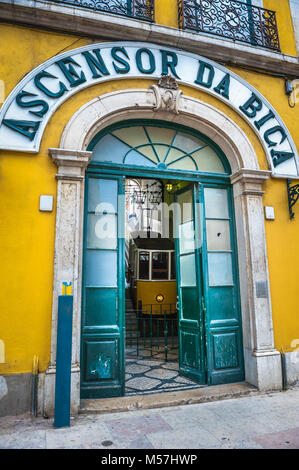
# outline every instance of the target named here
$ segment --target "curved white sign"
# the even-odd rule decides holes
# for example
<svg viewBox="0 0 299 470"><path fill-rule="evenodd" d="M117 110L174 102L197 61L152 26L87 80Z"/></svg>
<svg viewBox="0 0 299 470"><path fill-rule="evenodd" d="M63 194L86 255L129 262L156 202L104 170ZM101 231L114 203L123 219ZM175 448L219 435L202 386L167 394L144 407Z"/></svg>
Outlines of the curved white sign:
<svg viewBox="0 0 299 470"><path fill-rule="evenodd" d="M273 107L256 89L234 73L215 62L198 55L149 43L121 42L92 44L60 54L45 62L32 71L16 86L3 105L0 114L0 148L28 152L38 152L42 136L48 121L56 109L73 94L87 87L104 81L125 78L159 78L164 74L170 74L180 83L204 90L225 102L241 115L254 129L263 145L272 168L273 176L294 178L299 176L299 161L295 145L287 128Z"/></svg>

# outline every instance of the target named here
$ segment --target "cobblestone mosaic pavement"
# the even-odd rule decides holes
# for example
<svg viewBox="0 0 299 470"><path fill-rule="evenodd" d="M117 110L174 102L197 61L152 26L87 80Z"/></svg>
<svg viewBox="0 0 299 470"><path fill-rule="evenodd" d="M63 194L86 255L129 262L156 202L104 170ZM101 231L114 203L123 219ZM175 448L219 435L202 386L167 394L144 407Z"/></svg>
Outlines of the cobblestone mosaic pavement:
<svg viewBox="0 0 299 470"><path fill-rule="evenodd" d="M178 346L172 348L168 355L168 361L165 362L163 349L155 347L151 349L140 348L138 358L136 355L136 349L132 348L126 348L126 358L125 395L129 396L136 395L144 395L156 393L163 393L167 391L172 392L177 391L188 390L202 387L206 385L200 385L193 381L179 375L179 366L177 361L178 355Z"/></svg>
<svg viewBox="0 0 299 470"><path fill-rule="evenodd" d="M213 402L156 409L127 411L128 412L79 415L72 417L70 427L55 429L53 425L53 419L33 418L25 416L0 418L0 449L98 449L106 452L112 449L263 449L299 449L299 386L287 391L217 401Z"/></svg>

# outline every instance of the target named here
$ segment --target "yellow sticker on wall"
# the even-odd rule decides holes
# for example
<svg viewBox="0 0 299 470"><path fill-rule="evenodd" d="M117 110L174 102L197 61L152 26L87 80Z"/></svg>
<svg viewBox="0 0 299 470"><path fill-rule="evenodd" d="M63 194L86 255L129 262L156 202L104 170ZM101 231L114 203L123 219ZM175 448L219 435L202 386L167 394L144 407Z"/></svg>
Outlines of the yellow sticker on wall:
<svg viewBox="0 0 299 470"><path fill-rule="evenodd" d="M62 285L62 295L72 295L72 282L66 283L68 282L63 282Z"/></svg>

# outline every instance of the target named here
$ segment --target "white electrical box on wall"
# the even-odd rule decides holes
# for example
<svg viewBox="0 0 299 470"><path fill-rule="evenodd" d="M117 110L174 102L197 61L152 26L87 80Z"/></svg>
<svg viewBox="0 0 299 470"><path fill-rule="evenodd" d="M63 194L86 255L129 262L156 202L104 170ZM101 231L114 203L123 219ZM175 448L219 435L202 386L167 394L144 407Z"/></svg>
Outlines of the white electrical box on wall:
<svg viewBox="0 0 299 470"><path fill-rule="evenodd" d="M264 207L265 211L265 218L268 220L275 220L274 207L270 206L266 206Z"/></svg>
<svg viewBox="0 0 299 470"><path fill-rule="evenodd" d="M51 195L40 195L40 199L39 208L40 211L46 211L51 212L53 209L53 196Z"/></svg>

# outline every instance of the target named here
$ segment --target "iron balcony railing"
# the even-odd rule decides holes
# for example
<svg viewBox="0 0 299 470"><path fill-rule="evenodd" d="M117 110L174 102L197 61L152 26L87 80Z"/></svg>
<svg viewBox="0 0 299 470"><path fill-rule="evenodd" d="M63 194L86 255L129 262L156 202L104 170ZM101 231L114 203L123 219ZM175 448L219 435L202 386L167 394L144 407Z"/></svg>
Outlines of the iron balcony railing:
<svg viewBox="0 0 299 470"><path fill-rule="evenodd" d="M154 6L155 6L154 1L156 0L49 0L58 4L64 4L82 8L95 11L115 14L134 18L147 21L154 22L155 15Z"/></svg>
<svg viewBox="0 0 299 470"><path fill-rule="evenodd" d="M248 43L252 45L265 47L276 51L280 50L279 38L275 11L269 10L251 5L251 1L223 0L178 0L178 5L179 27L183 29L190 29L200 32L207 33L223 37L236 41Z"/></svg>

